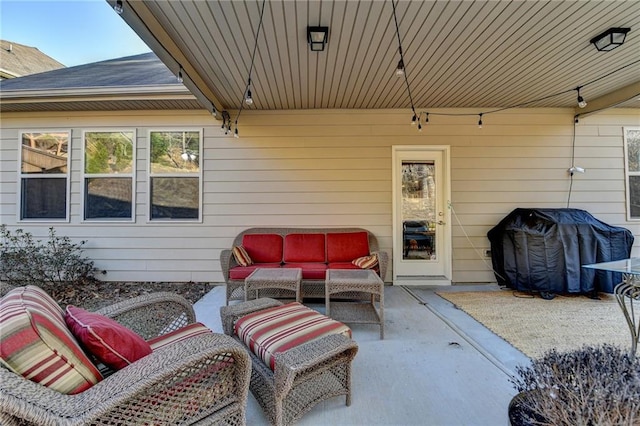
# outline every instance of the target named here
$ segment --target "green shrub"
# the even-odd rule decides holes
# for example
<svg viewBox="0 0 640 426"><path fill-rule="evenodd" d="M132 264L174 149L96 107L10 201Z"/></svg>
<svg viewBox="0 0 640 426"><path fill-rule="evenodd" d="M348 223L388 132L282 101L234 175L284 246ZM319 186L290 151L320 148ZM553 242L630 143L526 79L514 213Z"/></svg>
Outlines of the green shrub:
<svg viewBox="0 0 640 426"><path fill-rule="evenodd" d="M53 227L49 228L49 237L47 241L42 241L34 239L31 233L18 229L13 234L3 223L0 227L0 280L12 286L34 285L45 288L62 283L80 284L93 279L95 273L94 262L82 255L82 247L87 241L82 241L78 244L72 242L69 237L58 237Z"/></svg>

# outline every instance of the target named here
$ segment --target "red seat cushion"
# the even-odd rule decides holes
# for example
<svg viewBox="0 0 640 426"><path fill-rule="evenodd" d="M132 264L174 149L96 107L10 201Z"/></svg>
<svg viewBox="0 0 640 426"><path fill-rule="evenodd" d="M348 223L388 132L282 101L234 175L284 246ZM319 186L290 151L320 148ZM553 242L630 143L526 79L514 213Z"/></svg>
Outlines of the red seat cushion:
<svg viewBox="0 0 640 426"><path fill-rule="evenodd" d="M258 268L280 268L282 264L278 263L267 263L255 264L248 266L239 266L229 269L229 278L232 280L243 280L251 274L255 270Z"/></svg>
<svg viewBox="0 0 640 426"><path fill-rule="evenodd" d="M314 263L306 262L304 263L288 263L283 266L283 268L302 268L302 279L325 279L327 267L326 263Z"/></svg>
<svg viewBox="0 0 640 426"><path fill-rule="evenodd" d="M152 350L154 351L162 347L186 340L194 336L205 334L212 334L212 331L202 323L196 322L180 328L171 332L151 339L148 342Z"/></svg>
<svg viewBox="0 0 640 426"><path fill-rule="evenodd" d="M331 334L342 334L351 338L351 331L348 326L319 313L297 302L266 309L247 315L237 320L234 329L236 334L250 350L258 356L273 370L275 369L275 355L312 340Z"/></svg>
<svg viewBox="0 0 640 426"><path fill-rule="evenodd" d="M73 334L87 351L104 364L114 370L118 370L127 366L152 352L150 345L143 338L133 331L111 319L102 315L70 305L66 308L64 320Z"/></svg>
<svg viewBox="0 0 640 426"><path fill-rule="evenodd" d="M287 234L284 239L284 256L283 258L285 263L316 262L326 262L325 243L325 234Z"/></svg>
<svg viewBox="0 0 640 426"><path fill-rule="evenodd" d="M369 248L368 233L365 231L361 232L327 233L327 259L329 263L338 262L350 262L357 258L369 255Z"/></svg>
<svg viewBox="0 0 640 426"><path fill-rule="evenodd" d="M328 269L362 269L355 265L351 262L333 262L328 265Z"/></svg>
<svg viewBox="0 0 640 426"><path fill-rule="evenodd" d="M243 236L242 245L253 262L254 263L281 263L283 259L283 237L277 234L247 234Z"/></svg>

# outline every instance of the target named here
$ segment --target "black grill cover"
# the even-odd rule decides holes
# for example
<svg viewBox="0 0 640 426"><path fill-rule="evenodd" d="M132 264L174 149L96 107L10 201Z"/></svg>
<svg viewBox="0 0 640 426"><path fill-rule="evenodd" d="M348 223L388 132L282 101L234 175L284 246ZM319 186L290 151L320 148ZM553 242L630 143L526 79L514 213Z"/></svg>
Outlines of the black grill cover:
<svg viewBox="0 0 640 426"><path fill-rule="evenodd" d="M583 265L629 258L634 238L632 233L624 228L607 225L584 210L574 209L534 209L516 208L487 234L491 244L492 263L498 283L517 290L558 294L567 293L613 292L615 285L621 281L621 273L602 272L580 267Z"/></svg>

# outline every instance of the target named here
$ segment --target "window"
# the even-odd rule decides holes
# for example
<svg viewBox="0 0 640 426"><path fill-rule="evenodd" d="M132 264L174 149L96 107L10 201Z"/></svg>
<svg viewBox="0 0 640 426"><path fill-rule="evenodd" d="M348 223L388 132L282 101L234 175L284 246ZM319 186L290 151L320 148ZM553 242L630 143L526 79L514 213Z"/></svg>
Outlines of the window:
<svg viewBox="0 0 640 426"><path fill-rule="evenodd" d="M68 220L69 186L70 131L58 131L40 132L21 132L21 141L19 177L20 181L20 209L19 214L20 220L41 219Z"/></svg>
<svg viewBox="0 0 640 426"><path fill-rule="evenodd" d="M85 131L84 136L84 163L83 167L84 175L84 220L134 220L134 207L133 196L134 192L135 138L135 132L131 130L124 131Z"/></svg>
<svg viewBox="0 0 640 426"><path fill-rule="evenodd" d="M201 220L201 139L202 132L198 130L188 130L184 131L150 131L150 139L149 168L150 220Z"/></svg>
<svg viewBox="0 0 640 426"><path fill-rule="evenodd" d="M624 128L625 154L626 159L627 189L626 193L627 201L627 216L628 220L640 220L640 128Z"/></svg>

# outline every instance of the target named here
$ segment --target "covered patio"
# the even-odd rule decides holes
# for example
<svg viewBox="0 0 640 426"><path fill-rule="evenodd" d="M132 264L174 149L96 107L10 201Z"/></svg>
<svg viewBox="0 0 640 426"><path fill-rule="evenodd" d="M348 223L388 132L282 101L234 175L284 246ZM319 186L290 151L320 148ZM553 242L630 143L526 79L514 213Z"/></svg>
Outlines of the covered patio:
<svg viewBox="0 0 640 426"><path fill-rule="evenodd" d="M385 291L385 311L386 323L385 340L380 340L377 326L355 324L351 325L359 350L353 362L353 391L351 407L344 406L344 397L337 397L319 404L301 418L299 425L460 425L493 426L508 425L507 409L510 399L516 393L509 381L517 365L525 365L529 358L447 301L435 294L436 287L409 288L398 286L386 286ZM225 287L219 286L194 305L197 318L215 331L221 331L219 308L225 304ZM246 424L256 425L269 424L253 395L249 394ZM501 291L496 285L469 285L450 287L445 291ZM323 311L323 304L310 304L315 310Z"/></svg>

